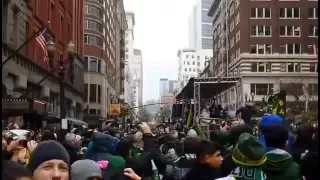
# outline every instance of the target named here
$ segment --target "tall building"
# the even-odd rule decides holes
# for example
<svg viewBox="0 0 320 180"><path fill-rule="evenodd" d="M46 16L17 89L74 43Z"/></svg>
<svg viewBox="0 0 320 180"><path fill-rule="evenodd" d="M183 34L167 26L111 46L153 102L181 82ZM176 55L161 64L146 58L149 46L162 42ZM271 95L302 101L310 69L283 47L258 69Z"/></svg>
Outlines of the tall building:
<svg viewBox="0 0 320 180"><path fill-rule="evenodd" d="M169 80L169 84L168 91L169 94L173 94L173 92L179 88L179 84L178 80Z"/></svg>
<svg viewBox="0 0 320 180"><path fill-rule="evenodd" d="M161 78L160 80L159 89L159 98L160 98L165 95L169 94L169 79L165 78Z"/></svg>
<svg viewBox="0 0 320 180"><path fill-rule="evenodd" d="M318 46L318 1L309 1L305 0L297 1L263 1L237 0L225 1L217 0L212 3L209 14L213 19L213 69L214 76L240 76L242 80L238 85L219 95L218 100L222 104L226 104L231 111L242 105L247 97L252 95L255 101L260 101L268 95L277 92L292 83L299 85L297 89L301 94L308 95L304 92L303 87L308 87L312 89L308 96L317 96L318 70L317 50Z"/></svg>
<svg viewBox="0 0 320 180"><path fill-rule="evenodd" d="M179 63L178 68L178 76L179 88L181 89L188 83L189 79L194 77L198 77L199 75L203 70L205 68L206 62L208 62L212 56L211 52L213 52L211 50L199 49L201 50L189 49L180 49L177 54Z"/></svg>
<svg viewBox="0 0 320 180"><path fill-rule="evenodd" d="M124 84L125 90L125 102L129 104L132 107L137 106L135 105L134 94L134 83L132 73L133 73L132 64L134 57L134 45L133 47L134 39L134 34L135 18L134 13L130 12L126 12L126 19L128 26L128 27L125 33L125 86Z"/></svg>
<svg viewBox="0 0 320 180"><path fill-rule="evenodd" d="M197 0L195 5L193 6L191 14L189 18L189 47L195 49L207 49L212 50L212 42L213 44L212 35L212 17L208 16L208 11L213 0Z"/></svg>
<svg viewBox="0 0 320 180"><path fill-rule="evenodd" d="M133 88L134 92L134 97L135 106L141 106L143 103L143 63L142 54L141 50L137 49L134 49L134 57L132 61L132 69L131 73L133 80L134 84ZM139 108L136 108L136 113L139 113Z"/></svg>
<svg viewBox="0 0 320 180"><path fill-rule="evenodd" d="M123 77L116 77L118 71L121 71L121 66L116 69L117 65L117 61L121 61L117 57L117 50L120 51L117 47L116 41L117 35L116 23L118 23L118 10L124 7L122 3L122 7L118 7L117 1L109 1L105 0L97 1L85 0L84 11L84 53L86 66L87 70L85 74L85 92L87 104L87 115L85 119L90 125L101 125L101 119L106 119L108 115L109 104L113 103L117 103L120 93L116 91L116 80Z"/></svg>
<svg viewBox="0 0 320 180"><path fill-rule="evenodd" d="M123 0L118 0L117 3L117 21L115 25L116 41L116 69L118 70L116 73L116 91L119 96L121 101L125 101L125 103L127 103L125 100L125 89L126 77L125 68L126 64L125 55L125 37L126 31L128 28L124 6L124 4Z"/></svg>
<svg viewBox="0 0 320 180"><path fill-rule="evenodd" d="M4 37L2 49L3 53L3 61L12 55L14 56L3 65L2 79L3 95L2 93L3 115L4 119L18 120L21 125L32 124L39 128L53 122L58 129L60 122L55 120L56 117L60 117L60 101L59 97L60 93L60 78L58 78L58 72L49 70L48 63L44 60L46 53L46 47L41 47L34 37L26 42L27 39L43 28L49 21L47 34L51 36L52 40L55 44L54 62L55 70L58 65L58 61L62 60L69 65L73 61L74 72L66 72L64 83L65 110L67 118L74 118L80 120L83 108L84 100L83 91L84 84L83 73L84 69L83 56L83 0L58 1L60 0L46 1L35 0L33 1L2 1L3 8L2 15L2 36ZM75 45L75 55L67 59L67 45L72 41ZM25 44L19 52L15 50L25 43ZM72 80L70 74L74 75ZM23 118L23 122L19 121Z"/></svg>

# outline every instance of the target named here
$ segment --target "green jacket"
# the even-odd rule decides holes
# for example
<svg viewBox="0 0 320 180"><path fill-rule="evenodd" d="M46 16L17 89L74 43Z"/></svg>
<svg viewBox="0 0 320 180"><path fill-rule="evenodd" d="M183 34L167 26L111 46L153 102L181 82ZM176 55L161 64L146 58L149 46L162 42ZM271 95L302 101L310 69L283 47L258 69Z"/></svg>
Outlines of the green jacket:
<svg viewBox="0 0 320 180"><path fill-rule="evenodd" d="M267 161L263 166L262 164L262 169L266 175L267 179L278 180L300 180L300 178L299 165L294 162L291 155L287 152L283 150L279 149L275 149L266 153L267 157Z"/></svg>

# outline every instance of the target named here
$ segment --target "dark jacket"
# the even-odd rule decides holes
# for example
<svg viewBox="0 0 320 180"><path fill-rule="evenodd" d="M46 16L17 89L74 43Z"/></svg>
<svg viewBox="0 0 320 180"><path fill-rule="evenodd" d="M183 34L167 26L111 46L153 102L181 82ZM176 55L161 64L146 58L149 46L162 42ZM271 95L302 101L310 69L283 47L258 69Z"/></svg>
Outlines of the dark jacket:
<svg viewBox="0 0 320 180"><path fill-rule="evenodd" d="M262 167L263 172L266 174L267 179L274 180L300 180L300 178L299 165L293 161L291 155L287 152L283 150L279 149L275 149L266 153L267 157L267 161L266 162Z"/></svg>
<svg viewBox="0 0 320 180"><path fill-rule="evenodd" d="M184 180L213 180L221 177L221 175L220 170L215 169L207 166L208 165L200 164L196 164L185 176L183 179Z"/></svg>
<svg viewBox="0 0 320 180"><path fill-rule="evenodd" d="M237 116L240 112L241 114L241 119L243 119L246 124L250 124L252 115L253 115L254 111L254 109L250 106L247 106L243 107L236 111Z"/></svg>
<svg viewBox="0 0 320 180"><path fill-rule="evenodd" d="M301 159L300 168L301 175L305 177L306 179L307 180L316 180L320 179L319 171L318 158L318 151L310 151L303 155Z"/></svg>
<svg viewBox="0 0 320 180"><path fill-rule="evenodd" d="M221 173L222 177L228 176L233 170L237 168L238 165L234 163L234 161L232 159L232 155L231 153L229 154L224 157L223 158L222 164L221 167Z"/></svg>
<svg viewBox="0 0 320 180"><path fill-rule="evenodd" d="M61 144L64 146L68 153L70 157L70 164L73 164L74 162L79 160L82 159L82 156L78 154L77 150L66 143L65 142Z"/></svg>
<svg viewBox="0 0 320 180"><path fill-rule="evenodd" d="M118 176L116 175L123 174L123 170L125 167L125 160L120 156L113 155L114 152L116 148L116 144L118 141L117 139L109 135L100 133L95 133L92 143L92 146L87 154L86 158L94 161L107 160L109 163L107 169L103 171L106 174L107 178L105 179L111 178L112 180L116 180L115 177L119 177Z"/></svg>
<svg viewBox="0 0 320 180"><path fill-rule="evenodd" d="M178 158L178 159L171 163L166 165L166 172L164 175L163 180L179 180L183 179L190 170L192 168L193 168L196 162L196 155L189 154L185 154L185 155Z"/></svg>

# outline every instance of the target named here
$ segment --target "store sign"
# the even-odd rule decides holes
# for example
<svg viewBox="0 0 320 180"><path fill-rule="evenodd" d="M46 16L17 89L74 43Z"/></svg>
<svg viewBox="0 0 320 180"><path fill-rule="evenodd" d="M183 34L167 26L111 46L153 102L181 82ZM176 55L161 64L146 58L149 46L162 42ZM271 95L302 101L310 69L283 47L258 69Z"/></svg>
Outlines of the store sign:
<svg viewBox="0 0 320 180"><path fill-rule="evenodd" d="M12 110L24 110L29 109L29 101L27 99L21 98L6 98L2 99L2 107L3 109Z"/></svg>
<svg viewBox="0 0 320 180"><path fill-rule="evenodd" d="M121 111L121 107L120 104L110 104L109 107L109 115L115 116L120 115Z"/></svg>

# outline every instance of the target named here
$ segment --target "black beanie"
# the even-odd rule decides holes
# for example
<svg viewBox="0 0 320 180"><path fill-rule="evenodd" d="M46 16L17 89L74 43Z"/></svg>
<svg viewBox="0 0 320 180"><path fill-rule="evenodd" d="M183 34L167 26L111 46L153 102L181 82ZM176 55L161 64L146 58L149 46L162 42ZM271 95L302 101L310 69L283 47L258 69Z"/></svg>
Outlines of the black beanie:
<svg viewBox="0 0 320 180"><path fill-rule="evenodd" d="M41 164L46 161L52 160L54 159L58 160L62 160L68 164L69 167L70 163L70 158L68 153L64 147L58 142L54 140L50 140L46 141L43 141L36 146L36 147L31 154L30 160L27 166L32 172Z"/></svg>

